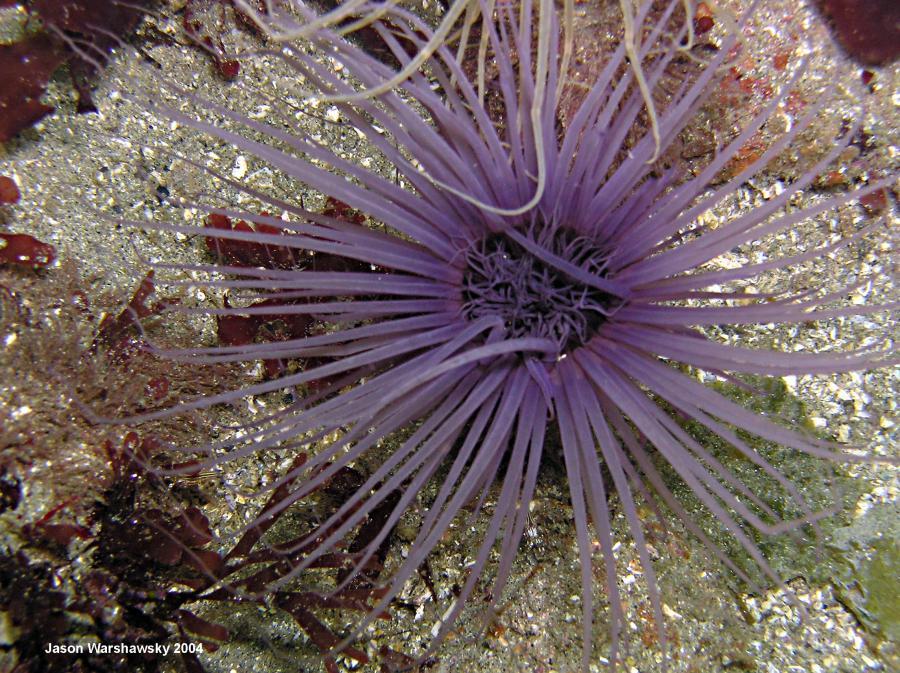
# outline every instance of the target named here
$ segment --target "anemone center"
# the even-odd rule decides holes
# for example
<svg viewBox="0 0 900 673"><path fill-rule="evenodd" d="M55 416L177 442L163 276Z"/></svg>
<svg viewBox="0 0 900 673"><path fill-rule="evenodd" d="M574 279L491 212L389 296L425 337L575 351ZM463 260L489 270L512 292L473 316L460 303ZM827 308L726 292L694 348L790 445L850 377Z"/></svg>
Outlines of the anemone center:
<svg viewBox="0 0 900 673"><path fill-rule="evenodd" d="M492 316L502 318L510 337L537 337L550 339L558 343L561 355L586 343L606 320L617 298L571 277L562 270L542 260L503 234L494 234L470 248L466 254L466 268L463 278L463 313L470 321ZM602 278L606 275L608 257L595 241L565 229L559 229L537 241L544 250L578 268Z"/></svg>

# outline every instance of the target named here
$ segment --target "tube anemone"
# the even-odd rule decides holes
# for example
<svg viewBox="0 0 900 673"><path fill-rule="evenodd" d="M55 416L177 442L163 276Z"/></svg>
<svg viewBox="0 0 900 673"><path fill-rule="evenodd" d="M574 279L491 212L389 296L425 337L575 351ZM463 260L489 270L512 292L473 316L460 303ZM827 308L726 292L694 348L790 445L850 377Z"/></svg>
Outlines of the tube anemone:
<svg viewBox="0 0 900 673"><path fill-rule="evenodd" d="M133 223L137 226L268 246L343 257L379 271L184 265L186 271L209 274L208 288L248 292L261 303L232 308L182 309L210 315L310 315L329 326L320 334L274 343L165 351L171 357L199 363L281 358L319 358L320 365L132 419L147 420L275 391L297 391L295 402L261 422L242 426L239 437L205 445L207 469L264 449L320 443L318 454L267 487L290 485L290 494L264 515L271 518L392 437L407 433L355 493L323 525L327 539L269 590L276 590L326 554L393 492L402 493L381 531L361 554L359 570L427 484L440 473L441 480L407 556L393 574L383 598L357 627L357 634L390 604L467 505L494 489L496 504L464 585L435 635L435 645L446 636L500 548L490 597L499 602L524 530L549 432L559 435L581 560L584 669L591 656L593 535L599 547L610 605L611 661L617 660L624 623L608 489L611 483L638 550L660 641L665 643L661 601L636 498L658 498L737 575L751 581L692 520L661 473L660 461L668 465L773 581L780 583L747 529L774 535L821 519L794 486L745 439L748 434L812 456L833 460L865 460L747 410L685 372L678 363L720 376L822 374L868 369L898 362L894 352L876 348L824 353L779 352L722 343L704 333L704 326L805 322L896 310L896 305L830 307L843 293L782 293L762 297L707 288L798 266L866 234L864 230L830 246L734 268L710 269L707 263L738 246L747 245L886 186L887 179L795 210L787 206L848 146L853 129L778 195L713 230L695 226L700 216L723 202L795 141L823 110L824 96L761 154L724 183L715 179L774 113L802 75L803 67L708 164L691 176L653 161L671 147L702 104L737 39L732 36L653 110L652 131L644 123L648 91L656 91L681 53L686 32L675 0L652 12L648 1L630 19L646 30L617 47L563 129L556 109L563 81L559 19L552 1L496 9L483 27L496 80L487 102L449 47L433 45L434 33L415 15L390 5L391 29L372 23L401 65L402 83L395 71L321 25L304 33L344 67L340 76L328 64L291 45L268 55L293 67L396 167L404 187L334 152L324 144L167 85L177 95L229 123L213 123L156 102L156 112L228 142L302 184L346 203L371 219L363 224L315 213L227 180L288 219L211 208L217 214L253 220L288 231L205 229L176 224ZM683 418L696 422L776 481L797 507L798 518L786 521L683 428ZM409 66L429 43L425 74ZM328 381L317 393L303 397L305 383ZM629 51L638 56L640 68L629 67ZM358 97L358 87L380 95Z"/></svg>

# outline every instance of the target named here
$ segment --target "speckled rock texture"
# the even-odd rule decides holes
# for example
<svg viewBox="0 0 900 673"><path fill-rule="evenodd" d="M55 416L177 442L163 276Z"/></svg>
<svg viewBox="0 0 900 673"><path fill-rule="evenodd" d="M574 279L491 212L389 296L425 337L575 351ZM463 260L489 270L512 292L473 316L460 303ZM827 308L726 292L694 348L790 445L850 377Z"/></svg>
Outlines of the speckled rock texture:
<svg viewBox="0 0 900 673"><path fill-rule="evenodd" d="M104 457L89 450L99 432L118 441L128 428L89 426L69 402L79 358L57 358L62 378L40 370L44 357L32 339L47 340L58 353L90 342L90 333L67 308L52 307L52 292L82 291L98 311L117 312L146 272L144 260L204 260L204 241L143 230L132 224L166 218L195 223L203 216L190 203L199 199L239 205L247 198L192 166L189 160L315 210L323 198L221 143L153 115L145 101L158 93L158 79L190 83L204 96L232 101L255 118L286 124L327 141L341 152L390 177L392 171L328 105L304 114L294 81L264 56L241 58L241 75L233 82L223 81L203 54L182 44L176 3L163 3L161 16L147 17L133 47L115 52L94 93L97 114L76 115L74 98L60 81L52 81L48 97L57 110L0 148L0 174L15 178L22 200L0 208L0 228L28 233L56 247L58 262L40 272L0 270L0 293L10 286L26 293L43 328L30 329L4 306L0 331L0 426L20 433L0 446L2 453L32 430L45 442L34 465L19 464L24 498L15 510L0 515L0 551L7 555L27 546L14 527L39 517L109 468ZM823 480L832 479L845 505L841 514L824 526L827 545L801 536L763 544L787 587L764 586L763 594L751 593L677 523L649 531L662 592L671 672L853 673L898 670L897 563L898 471L881 464L825 467L797 463L796 475L810 501L826 503L835 495ZM897 169L900 114L898 66L872 67L869 77L837 48L819 12L790 0L764 0L747 27L739 61L684 135L686 165L700 164L805 57L810 67L788 104L804 106L828 83L835 84L826 112L797 146L703 220L712 227L746 205L764 201L824 152L844 123L862 121L862 136L817 187L802 196L810 202L869 177L889 175ZM486 626L477 610L471 610L439 650L431 672L576 673L581 657L578 558L563 466L549 464L540 479L527 533L497 618ZM750 290L846 284L854 273L872 277L850 301L896 301L896 185L880 204L846 206L751 248L734 250L716 262L724 266L755 262L847 233L862 219L882 217L877 233L786 278L773 273ZM846 445L880 455L897 455L897 369L819 377L786 377L772 412ZM366 635L362 648L420 652L450 602L487 517L456 525L420 578L406 587L391 621L380 621ZM200 659L208 671L268 673L321 670L320 661L292 620L274 610L229 610L211 604L203 614L229 627L231 641ZM721 341L820 350L857 345L897 328L881 313L869 319L711 330ZM621 540L619 585L624 597L631 645L620 671L659 672L662 657L639 564L623 517L613 502L614 528ZM254 456L227 473L204 476L205 511L218 535L239 527L246 517L240 493L272 479L273 456ZM615 42L617 3L577 3L577 29L599 39L583 42L582 65ZM282 402L273 395L178 427L184 438L201 440L212 425L251 418ZM205 320L162 327L163 339L212 345L216 327ZM222 35L230 54L258 50L260 41L247 31L231 30ZM602 609L595 619L595 671L603 671L608 634ZM414 514L399 524L388 567L407 554ZM741 0L722 0L713 13L718 31L747 4ZM91 565L90 549L76 541L69 550L71 574ZM259 368L245 367L217 373L218 383L259 376ZM183 303L221 301L188 288ZM749 94L738 108L730 103L728 86ZM87 495L69 510L74 520L85 515ZM113 386L120 370L100 367ZM10 9L1 8L0 24L13 20ZM0 645L16 636L2 626ZM420 494L419 507L425 507L433 487ZM173 656L165 665L175 671L182 664ZM598 580L596 602L605 604ZM162 281L158 293L175 292ZM780 466L790 473L790 456Z"/></svg>

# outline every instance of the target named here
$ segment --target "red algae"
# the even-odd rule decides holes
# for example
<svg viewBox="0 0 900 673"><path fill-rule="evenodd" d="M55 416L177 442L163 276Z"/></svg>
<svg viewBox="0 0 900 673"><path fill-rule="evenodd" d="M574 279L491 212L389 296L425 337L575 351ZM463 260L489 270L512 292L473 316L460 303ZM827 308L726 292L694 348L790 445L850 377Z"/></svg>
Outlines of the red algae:
<svg viewBox="0 0 900 673"><path fill-rule="evenodd" d="M0 232L0 265L11 264L36 268L45 267L53 263L56 258L56 249L51 245L43 242L28 234ZM20 193L16 182L10 177L0 175L0 205L10 205L18 202L20 198ZM4 107L2 103L3 94L0 92L0 108ZM0 75L0 83L2 83L2 75ZM4 124L0 120L0 127Z"/></svg>
<svg viewBox="0 0 900 673"><path fill-rule="evenodd" d="M824 13L830 20L836 34L836 38L849 55L861 63L868 65L885 65L900 57L900 4L893 0L819 0Z"/></svg>
<svg viewBox="0 0 900 673"><path fill-rule="evenodd" d="M0 240L2 244L0 248L0 264L15 264L25 266L30 266L35 268L48 266L55 260L56 256L55 248L27 234L18 234L0 233Z"/></svg>
<svg viewBox="0 0 900 673"><path fill-rule="evenodd" d="M77 106L78 112L96 111L90 92L89 81L105 63L109 53L120 41L120 37L131 32L143 16L143 8L149 5L149 0L132 0L128 3L103 0L30 0L22 3L32 25L44 25L43 30L11 44L0 44L0 142L6 142L23 130L33 125L55 109L40 101L54 72L67 63L72 84L78 95Z"/></svg>
<svg viewBox="0 0 900 673"><path fill-rule="evenodd" d="M715 23L712 11L706 3L702 2L696 6L694 24L695 33L699 35L709 32L714 27Z"/></svg>
<svg viewBox="0 0 900 673"><path fill-rule="evenodd" d="M205 238L207 247L222 263L245 267L263 267L283 269L295 268L299 262L292 247L278 246L209 236ZM219 214L211 214L206 217L206 228L247 233L255 232L264 234L283 235L290 235L290 231L262 222L248 223L241 219L234 222L226 216ZM268 212L261 212L260 216L269 217Z"/></svg>
<svg viewBox="0 0 900 673"><path fill-rule="evenodd" d="M20 198L20 193L16 182L8 176L0 175L0 204L13 204L18 202Z"/></svg>
<svg viewBox="0 0 900 673"><path fill-rule="evenodd" d="M186 35L210 56L219 75L226 80L234 80L240 72L240 62L229 55L223 42L221 36L228 28L228 19L225 7L227 3L216 0L188 0L183 10L182 25ZM211 15L214 6L219 13L218 19L213 19ZM244 21L234 21L239 25L246 25L250 23L248 19ZM237 16L243 16L238 11Z"/></svg>
<svg viewBox="0 0 900 673"><path fill-rule="evenodd" d="M91 352L96 352L99 346L103 345L113 353L120 354L130 347L137 346L140 340L137 320L160 313L167 304L164 300L148 306L147 301L155 291L154 276L152 269L146 275L132 296L126 308L115 316L107 315L102 319L91 347Z"/></svg>
<svg viewBox="0 0 900 673"><path fill-rule="evenodd" d="M0 129L0 142L8 141L22 130L34 124L55 109L39 101L52 74L66 59L65 53L46 35L40 34L10 45L0 45Z"/></svg>
<svg viewBox="0 0 900 673"><path fill-rule="evenodd" d="M869 215L876 215L882 212L887 208L888 202L887 190L882 189L866 195L860 198L860 202Z"/></svg>
<svg viewBox="0 0 900 673"><path fill-rule="evenodd" d="M259 267L276 270L284 270L304 268L315 271L372 271L371 267L358 261L331 254L319 253L313 254L296 246L300 236L289 229L262 222L233 221L225 215L213 213L206 217L205 228L245 233L256 233L282 236L291 243L282 246L248 241L206 236L205 241L208 249L220 263L241 267ZM311 315L289 312L288 307L317 301L317 298L297 298L279 297L277 293L272 293L271 298L252 303L253 308L285 306L285 313L248 314L242 316L235 307L235 312L216 316L218 343L227 346L241 346L256 342L272 342L292 340L310 336L315 329L316 321ZM346 204L329 197L322 214L346 223L361 224L365 218ZM263 360L266 378L273 378L285 372L288 364L280 359ZM232 309L227 296L223 299L225 308ZM271 217L266 211L259 213L263 217ZM311 358L309 362L321 363L317 358Z"/></svg>

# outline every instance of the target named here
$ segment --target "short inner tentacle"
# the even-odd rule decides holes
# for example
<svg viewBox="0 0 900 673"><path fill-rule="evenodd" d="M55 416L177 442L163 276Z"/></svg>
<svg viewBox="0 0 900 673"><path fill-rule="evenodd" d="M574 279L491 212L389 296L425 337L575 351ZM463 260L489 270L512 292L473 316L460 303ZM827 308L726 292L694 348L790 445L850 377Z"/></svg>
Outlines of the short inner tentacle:
<svg viewBox="0 0 900 673"><path fill-rule="evenodd" d="M530 249L537 246L585 273L604 279L609 258L594 241L565 228L558 228L545 240L524 246L506 234L494 234L473 245L466 253L466 268L463 279L463 313L468 320L475 320L488 316L501 317L511 338L531 336L551 339L559 345L561 355L586 343L621 302L619 298L592 285L587 285L537 256Z"/></svg>

